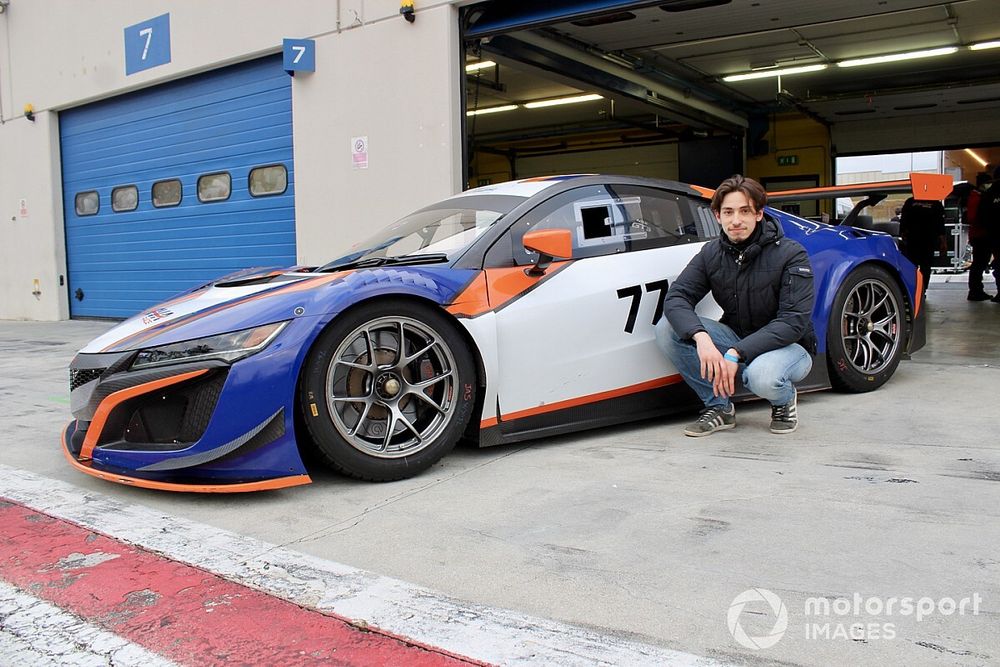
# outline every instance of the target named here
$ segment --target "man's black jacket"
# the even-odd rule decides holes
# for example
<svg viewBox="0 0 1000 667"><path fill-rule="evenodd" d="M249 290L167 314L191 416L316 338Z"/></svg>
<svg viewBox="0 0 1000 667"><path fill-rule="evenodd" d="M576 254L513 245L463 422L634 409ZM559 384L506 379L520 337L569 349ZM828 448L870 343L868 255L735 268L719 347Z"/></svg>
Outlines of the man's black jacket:
<svg viewBox="0 0 1000 667"><path fill-rule="evenodd" d="M742 249L733 244L723 235L707 243L682 272L670 287L664 301L664 312L674 330L684 340L705 329L693 309L709 291L724 311L721 322L729 326L742 339L735 348L744 362L748 363L759 355L797 342L813 355L816 351L816 338L811 321L813 306L813 275L807 252L798 242L785 237L778 223L765 217L759 223L760 233Z"/></svg>

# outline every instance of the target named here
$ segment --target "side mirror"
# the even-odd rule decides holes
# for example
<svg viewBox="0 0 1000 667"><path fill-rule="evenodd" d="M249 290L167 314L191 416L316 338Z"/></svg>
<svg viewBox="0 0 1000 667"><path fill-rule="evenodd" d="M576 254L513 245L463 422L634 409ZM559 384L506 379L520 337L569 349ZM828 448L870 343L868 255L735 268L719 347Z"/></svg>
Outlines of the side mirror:
<svg viewBox="0 0 1000 667"><path fill-rule="evenodd" d="M532 276L542 276L554 258L567 259L572 258L572 236L569 229L552 229L550 230L535 230L527 232L523 237L523 245L529 251L538 253L538 258L536 262L526 273Z"/></svg>

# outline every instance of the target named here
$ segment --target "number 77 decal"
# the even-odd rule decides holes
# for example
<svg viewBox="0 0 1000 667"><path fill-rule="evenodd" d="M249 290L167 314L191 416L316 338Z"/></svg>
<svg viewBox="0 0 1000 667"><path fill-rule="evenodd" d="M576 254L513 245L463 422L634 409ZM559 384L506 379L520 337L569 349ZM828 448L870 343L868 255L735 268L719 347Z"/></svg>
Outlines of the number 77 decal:
<svg viewBox="0 0 1000 667"><path fill-rule="evenodd" d="M627 334L633 333L640 306L643 290L640 284L617 289L617 295L619 299L632 298L624 330ZM654 313L651 324L655 325L663 315L663 302L669 286L669 280L665 279L644 284L645 292L658 292Z"/></svg>

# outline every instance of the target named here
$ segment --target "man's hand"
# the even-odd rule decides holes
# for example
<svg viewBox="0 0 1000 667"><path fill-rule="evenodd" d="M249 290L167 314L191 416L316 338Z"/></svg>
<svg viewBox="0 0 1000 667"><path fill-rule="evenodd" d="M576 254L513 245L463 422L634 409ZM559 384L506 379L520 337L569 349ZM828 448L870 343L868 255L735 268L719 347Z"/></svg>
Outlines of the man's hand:
<svg viewBox="0 0 1000 667"><path fill-rule="evenodd" d="M729 398L735 391L735 374L739 367L738 363L726 360L715 345L710 336L707 332L698 332L693 337L696 344L700 362L701 377L713 383L713 394L718 397ZM731 349L726 352L737 357L735 350Z"/></svg>

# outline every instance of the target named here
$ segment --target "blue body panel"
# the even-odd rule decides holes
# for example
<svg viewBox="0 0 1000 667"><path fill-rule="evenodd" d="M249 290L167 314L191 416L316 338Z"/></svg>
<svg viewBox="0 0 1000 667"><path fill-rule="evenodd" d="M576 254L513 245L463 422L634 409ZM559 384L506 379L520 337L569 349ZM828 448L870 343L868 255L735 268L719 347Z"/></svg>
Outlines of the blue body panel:
<svg viewBox="0 0 1000 667"><path fill-rule="evenodd" d="M310 348L327 324L345 309L371 298L386 296L410 296L441 305L449 303L476 275L477 271L436 267L402 267L357 271L312 289L288 292L280 285L251 299L229 305L206 316L199 311L188 316L188 322L142 342L141 348L218 334L289 319L289 324L263 352L232 364L213 416L201 438L186 449L169 452L95 449L94 461L105 468L123 471L140 471L145 466L208 452L249 432L283 409L285 428L281 437L248 454L199 465L180 472L223 481L272 478L306 474L297 446L294 425L296 386L300 371ZM296 308L303 308L302 315L293 315ZM122 349L133 347L127 342Z"/></svg>
<svg viewBox="0 0 1000 667"><path fill-rule="evenodd" d="M294 181L290 77L282 70L280 57L272 57L211 72L62 112L60 118L64 205L71 316L126 317L189 288L238 268L267 265L287 266L295 262ZM254 166L281 164L288 169L288 185L284 193L262 197L250 196L247 177ZM231 196L225 201L199 202L197 184L200 175L227 171L231 176ZM153 207L151 191L155 182L180 178L183 197L177 206ZM137 185L138 207L130 211L112 211L111 195L113 187ZM93 215L76 215L76 193L97 191L100 209Z"/></svg>
<svg viewBox="0 0 1000 667"><path fill-rule="evenodd" d="M832 306L838 289L845 277L858 266L865 263L874 262L890 268L894 274L900 277L904 287L903 291L912 309L915 299L917 268L900 254L891 236L877 232L869 232L841 226L833 226L801 219L779 210L768 208L767 212L780 221L785 234L803 245L809 254L814 274L815 305L813 316L813 324L818 340L820 353L825 352L827 331Z"/></svg>

